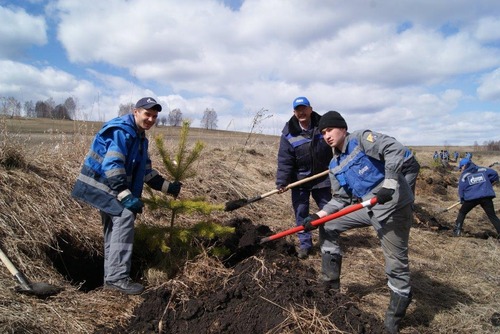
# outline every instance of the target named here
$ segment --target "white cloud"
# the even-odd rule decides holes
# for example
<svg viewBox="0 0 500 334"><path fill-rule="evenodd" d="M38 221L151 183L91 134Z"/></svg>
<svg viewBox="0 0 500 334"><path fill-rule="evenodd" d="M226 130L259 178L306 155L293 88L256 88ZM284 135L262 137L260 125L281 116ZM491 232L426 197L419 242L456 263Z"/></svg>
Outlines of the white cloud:
<svg viewBox="0 0 500 334"><path fill-rule="evenodd" d="M480 99L490 101L495 101L500 102L500 68L496 68L493 72L487 74L482 78L481 83L477 90L478 95Z"/></svg>
<svg viewBox="0 0 500 334"><path fill-rule="evenodd" d="M479 20L477 25L477 29L475 32L475 36L478 40L488 42L500 42L500 19L497 15L497 17L486 17Z"/></svg>
<svg viewBox="0 0 500 334"><path fill-rule="evenodd" d="M33 66L7 60L0 61L0 71L2 79L0 82L0 91L2 96L13 96L18 99L45 100L51 96L58 103L62 103L68 96L83 97L91 90L92 84L86 81L78 80L67 72L61 71L51 67L47 67L40 69Z"/></svg>
<svg viewBox="0 0 500 334"><path fill-rule="evenodd" d="M12 9L0 6L0 58L16 57L22 54L27 49L33 45L42 45L47 43L46 24L43 17L29 15L23 9L15 8Z"/></svg>
<svg viewBox="0 0 500 334"><path fill-rule="evenodd" d="M84 114L100 120L115 116L119 104L134 102L142 96L155 96L168 110L179 108L197 127L206 107L218 112L220 129L249 131L254 114L263 108L273 115L260 125L265 132L277 135L291 115L291 102L296 96L306 95L317 112L336 110L345 115L352 129L366 127L385 132L412 144L447 141L470 145L478 134L473 127L456 137L454 132L464 120L477 120L479 115L487 117L500 101L498 72L500 68L499 26L500 4L492 0L456 0L451 11L448 3L425 0L415 2L391 0L352 1L246 0L237 11L216 0L127 0L92 1L58 0L45 5L46 18L4 8L11 15L22 13L35 22L52 23L70 64L49 63L44 67L31 67L28 63L37 63L40 59L18 60L11 56L9 65L1 64L0 71L8 71L8 76L0 77L0 97L22 91L35 94L33 99L60 98L78 93ZM19 45L8 48L17 52L45 43L47 26L42 26ZM487 126L479 138L491 138L498 135ZM12 42L18 37L18 31L8 30L4 32ZM16 69L17 77L12 74L12 68Z"/></svg>

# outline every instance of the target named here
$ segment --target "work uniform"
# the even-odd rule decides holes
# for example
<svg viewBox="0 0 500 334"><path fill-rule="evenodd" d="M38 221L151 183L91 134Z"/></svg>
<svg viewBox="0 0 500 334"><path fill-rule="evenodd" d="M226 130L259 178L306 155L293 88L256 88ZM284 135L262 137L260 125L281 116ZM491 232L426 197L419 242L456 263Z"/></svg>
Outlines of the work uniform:
<svg viewBox="0 0 500 334"><path fill-rule="evenodd" d="M466 215L476 206L480 205L487 215L490 221L494 226L499 236L500 234L500 220L496 214L493 203L493 199L496 195L492 184L499 181L499 175L495 170L485 167L479 167L465 157L461 162L465 168L461 174L458 186L458 195L462 204L457 217L454 232L456 236L460 236Z"/></svg>
<svg viewBox="0 0 500 334"><path fill-rule="evenodd" d="M123 206L117 198L118 194L127 189L137 198L141 198L144 182L156 190L167 191L169 183L151 167L151 161L148 155L148 142L144 132L139 132L135 122L133 113L108 121L95 136L85 160L72 192L72 196L89 204L100 210L104 231L104 281L115 281L129 277L134 236L134 230L135 214Z"/></svg>
<svg viewBox="0 0 500 334"><path fill-rule="evenodd" d="M390 289L399 295L409 296L411 291L408 257L408 248L409 234L413 219L412 205L414 200L413 194L409 185L401 172L405 153L405 147L393 138L389 136L367 130L362 130L348 133L341 150L335 149L333 157L329 166L333 197L322 209L329 214L333 213L348 205L368 200L383 187L384 182L393 183L394 193L391 200L383 204L378 204L370 208L364 208L319 226L321 250L322 254L330 254L335 259L341 259L342 253L339 244L340 233L350 229L372 226L375 230L380 241L385 258L386 272Z"/></svg>
<svg viewBox="0 0 500 334"><path fill-rule="evenodd" d="M276 184L278 188L282 188L292 183L325 171L328 169L328 165L332 156L332 149L327 145L318 129L318 124L321 117L319 114L313 111L311 114L311 124L309 129L302 129L295 115L286 123L282 131L278 155L278 164L276 178ZM295 221L297 226L302 225L303 219L309 216L310 205L309 200L311 195L320 209L331 199L330 182L328 175L326 175L291 189L292 204L295 216ZM298 233L298 236L301 249L310 249L312 246L312 237L310 232Z"/></svg>

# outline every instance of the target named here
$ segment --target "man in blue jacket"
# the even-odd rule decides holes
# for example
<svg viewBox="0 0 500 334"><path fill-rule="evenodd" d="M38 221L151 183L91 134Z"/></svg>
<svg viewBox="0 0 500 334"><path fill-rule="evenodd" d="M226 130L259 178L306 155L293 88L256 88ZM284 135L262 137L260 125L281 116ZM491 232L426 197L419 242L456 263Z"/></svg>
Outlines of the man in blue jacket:
<svg viewBox="0 0 500 334"><path fill-rule="evenodd" d="M287 190L287 185L327 170L329 162L332 157L332 150L324 141L318 127L321 116L314 111L306 97L297 97L293 102L293 110L294 114L285 125L282 131L277 159L278 161L276 180L276 185L280 194ZM331 199L330 182L327 174L302 185L291 190L292 204L295 216L296 226L302 225L304 219L309 215L311 195L320 209ZM298 258L303 259L308 257L312 247L312 237L310 232L298 233L299 243Z"/></svg>
<svg viewBox="0 0 500 334"><path fill-rule="evenodd" d="M148 152L148 140L144 132L154 125L162 107L152 97L144 97L136 103L133 113L113 119L103 125L101 129L94 138L72 192L72 196L87 203L100 210L102 222L104 229L104 288L117 290L126 294L140 294L145 289L142 285L131 280L130 274L134 235L134 225L136 214L141 213L144 205L141 199L144 182L154 189L176 197L179 193L181 188L181 182L168 182L152 168Z"/></svg>
<svg viewBox="0 0 500 334"><path fill-rule="evenodd" d="M478 205L482 207L485 212L497 231L497 235L500 236L500 220L496 214L494 209L493 200L496 196L493 188L493 184L499 181L499 176L497 172L490 168L477 166L468 158L463 158L459 163L459 168L462 172L459 180L458 193L462 205L458 213L454 230L454 236L460 236L462 233L463 224L466 216L472 209Z"/></svg>

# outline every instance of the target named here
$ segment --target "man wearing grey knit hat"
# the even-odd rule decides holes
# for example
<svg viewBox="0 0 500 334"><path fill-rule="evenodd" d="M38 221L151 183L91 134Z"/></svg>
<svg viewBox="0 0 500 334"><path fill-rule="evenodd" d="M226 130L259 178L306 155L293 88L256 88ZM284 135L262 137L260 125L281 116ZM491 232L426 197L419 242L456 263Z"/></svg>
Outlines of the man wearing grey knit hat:
<svg viewBox="0 0 500 334"><path fill-rule="evenodd" d="M349 133L346 121L337 111L329 111L323 115L319 123L319 128L325 141L333 150L333 157L329 166L332 191L332 199L319 211L304 219L304 230L309 231L316 228L311 222L336 212L348 205L366 201L376 196L377 204L370 208L363 208L319 226L320 243L322 260L321 278L326 290L338 290L340 286L340 278L342 258L342 252L339 245L340 234L345 231L356 228L372 226L375 230L380 241L385 259L386 274L391 296L385 320L385 326L390 333L398 333L401 319L405 316L406 310L412 299L408 254L408 245L410 229L413 219L412 205L414 200L412 191L401 171L405 155L405 147L393 137L369 130L360 130Z"/></svg>

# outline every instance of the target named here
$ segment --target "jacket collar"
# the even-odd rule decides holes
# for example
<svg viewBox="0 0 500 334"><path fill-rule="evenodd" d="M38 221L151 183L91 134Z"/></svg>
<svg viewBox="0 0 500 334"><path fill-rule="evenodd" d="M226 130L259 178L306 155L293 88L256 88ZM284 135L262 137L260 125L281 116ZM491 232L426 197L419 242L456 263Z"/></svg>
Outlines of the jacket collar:
<svg viewBox="0 0 500 334"><path fill-rule="evenodd" d="M290 134L295 136L300 134L303 131L301 127L297 118L298 117L292 116L290 120L288 122L288 130ZM312 111L311 116L311 128L313 129L317 127L319 123L319 121L321 117L319 114L314 111Z"/></svg>

